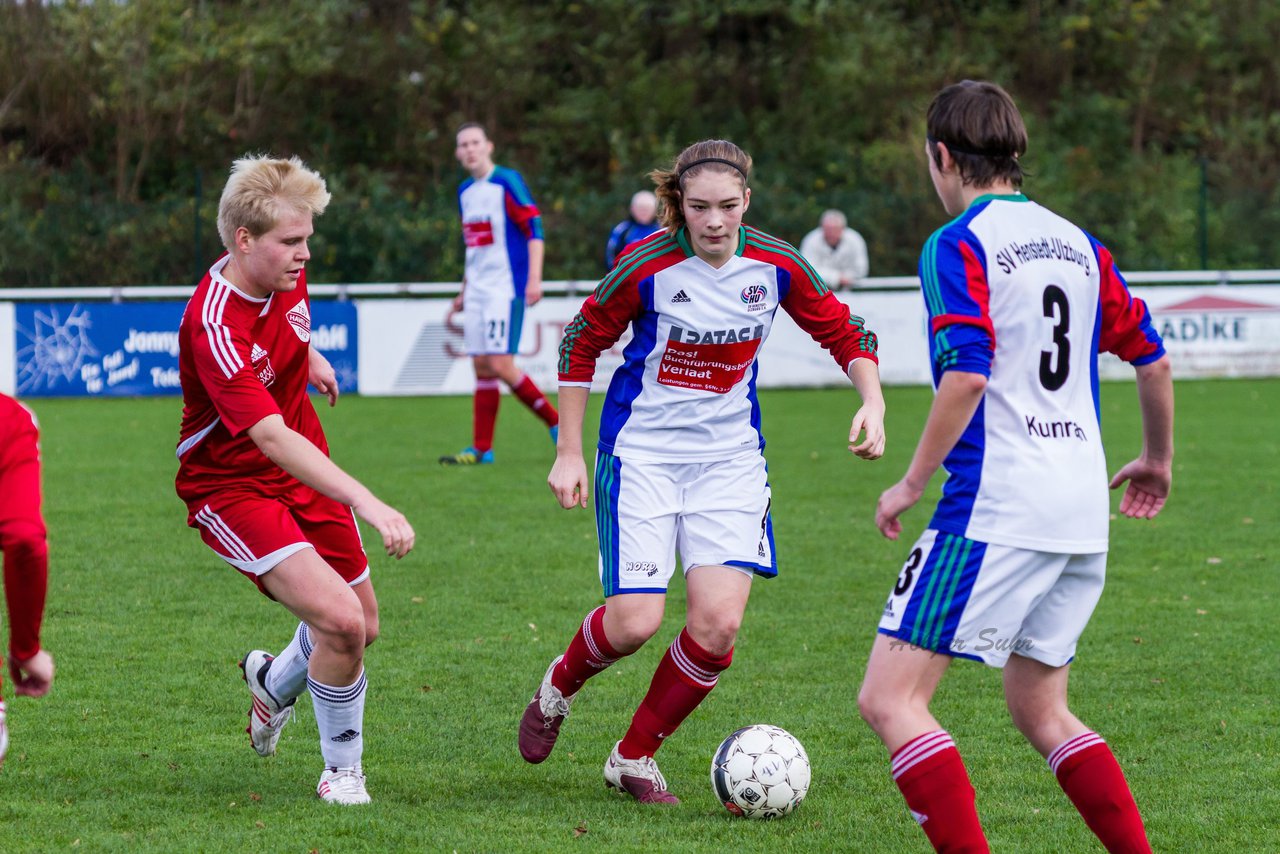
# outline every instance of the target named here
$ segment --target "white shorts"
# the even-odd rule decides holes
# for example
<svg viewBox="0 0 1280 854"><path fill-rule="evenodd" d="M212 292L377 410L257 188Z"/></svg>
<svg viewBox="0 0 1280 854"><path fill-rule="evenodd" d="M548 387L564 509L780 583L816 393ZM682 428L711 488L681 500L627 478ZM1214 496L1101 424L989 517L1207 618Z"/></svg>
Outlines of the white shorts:
<svg viewBox="0 0 1280 854"><path fill-rule="evenodd" d="M701 565L725 565L770 578L777 574L766 462L758 452L710 463L662 463L625 460L601 451L596 460L595 493L600 577L605 597L623 593L665 593L675 570L677 546L684 572Z"/></svg>
<svg viewBox="0 0 1280 854"><path fill-rule="evenodd" d="M465 298L463 322L464 342L468 355L515 354L519 347L525 306L522 299L502 299Z"/></svg>
<svg viewBox="0 0 1280 854"><path fill-rule="evenodd" d="M1049 553L985 543L929 529L917 540L887 601L878 631L915 647L982 661L994 667L1002 667L1013 652L1056 668L1069 663L1075 655L1077 643L1099 600L1105 580L1106 553L1076 554Z"/></svg>

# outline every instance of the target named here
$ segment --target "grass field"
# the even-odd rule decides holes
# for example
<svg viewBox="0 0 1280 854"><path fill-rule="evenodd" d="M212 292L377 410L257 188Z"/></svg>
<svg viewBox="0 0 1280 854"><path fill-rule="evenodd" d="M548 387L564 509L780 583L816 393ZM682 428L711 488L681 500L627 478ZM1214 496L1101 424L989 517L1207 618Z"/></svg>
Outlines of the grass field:
<svg viewBox="0 0 1280 854"><path fill-rule="evenodd" d="M515 723L544 669L598 599L592 514L560 511L543 482L554 453L541 428L508 397L499 426L497 466L442 470L434 458L465 443L471 422L469 399L347 399L323 415L336 459L408 515L418 531L418 549L402 562L371 556L382 610L382 639L370 650L365 764L374 803L368 808L326 808L312 793L320 770L313 713L305 700L272 759L257 758L243 733L248 699L235 662L250 647L281 648L296 623L201 545L172 489L177 400L35 400L43 431L52 562L45 641L59 665L54 691L42 701L10 697L10 758L0 774L0 851L759 851L925 852L929 849L889 778L884 750L858 718L854 698L883 600L928 512L914 510L901 543L883 541L870 521L876 498L904 469L931 397L925 388L888 389L890 450L880 463L856 462L843 448L854 393L843 390L762 393L781 576L756 587L730 672L659 756L681 806L647 811L604 790L600 770L683 616L683 586L674 585L665 627L651 645L592 682L577 701L555 754L542 766L525 766L515 750ZM1280 443L1265 416L1280 398L1280 381L1179 382L1174 494L1159 520L1113 523L1109 583L1073 669L1073 709L1110 742L1128 774L1157 852L1268 852L1280 851L1280 741L1276 626ZM967 758L985 827L996 852L1100 852L1042 761L1008 723L996 671L966 662L951 669L933 708ZM731 819L712 798L707 778L711 753L724 735L753 721L781 724L805 743L815 769L812 791L796 814L772 824ZM1104 385L1104 419L1113 471L1140 446L1133 385Z"/></svg>

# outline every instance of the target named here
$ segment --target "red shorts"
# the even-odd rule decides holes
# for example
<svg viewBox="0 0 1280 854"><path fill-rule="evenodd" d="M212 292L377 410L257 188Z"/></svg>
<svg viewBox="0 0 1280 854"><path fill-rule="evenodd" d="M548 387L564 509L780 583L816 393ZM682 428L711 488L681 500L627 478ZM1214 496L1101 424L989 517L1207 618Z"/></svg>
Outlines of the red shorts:
<svg viewBox="0 0 1280 854"><path fill-rule="evenodd" d="M265 594L260 577L290 556L306 548L312 548L351 586L368 578L369 566L352 509L300 484L283 497L269 497L243 489L232 488L188 504L189 513L188 524L198 529L204 542L226 561L257 584Z"/></svg>

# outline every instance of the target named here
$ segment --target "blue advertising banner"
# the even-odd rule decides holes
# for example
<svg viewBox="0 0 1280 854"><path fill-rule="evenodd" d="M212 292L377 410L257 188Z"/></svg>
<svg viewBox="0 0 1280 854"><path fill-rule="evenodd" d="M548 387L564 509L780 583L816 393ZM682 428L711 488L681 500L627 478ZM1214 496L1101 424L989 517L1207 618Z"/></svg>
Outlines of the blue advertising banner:
<svg viewBox="0 0 1280 854"><path fill-rule="evenodd" d="M179 395L178 332L185 302L85 303L54 303L20 303L15 306L15 372L17 396L24 397ZM312 343L331 361L343 392L355 392L358 386L357 333L356 308L351 302L317 301L312 301Z"/></svg>

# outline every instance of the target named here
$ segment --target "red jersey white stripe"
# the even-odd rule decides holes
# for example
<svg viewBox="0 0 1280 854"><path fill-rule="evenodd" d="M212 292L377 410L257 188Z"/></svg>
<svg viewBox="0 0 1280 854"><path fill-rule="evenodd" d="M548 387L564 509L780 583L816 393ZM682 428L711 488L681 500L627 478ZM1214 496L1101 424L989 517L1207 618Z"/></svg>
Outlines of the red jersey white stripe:
<svg viewBox="0 0 1280 854"><path fill-rule="evenodd" d="M184 403L178 446L180 465L176 483L179 495L189 506L191 524L210 493L243 487L258 495L280 495L297 487L299 482L265 457L247 434L248 429L271 415L280 415L287 426L304 436L326 454L328 449L320 423L306 392L310 351L309 337L290 322L290 315L304 327L310 315L305 274L301 275L294 290L276 292L264 299L249 296L222 276L228 260L226 255L215 264L194 291L179 329L179 367Z"/></svg>

